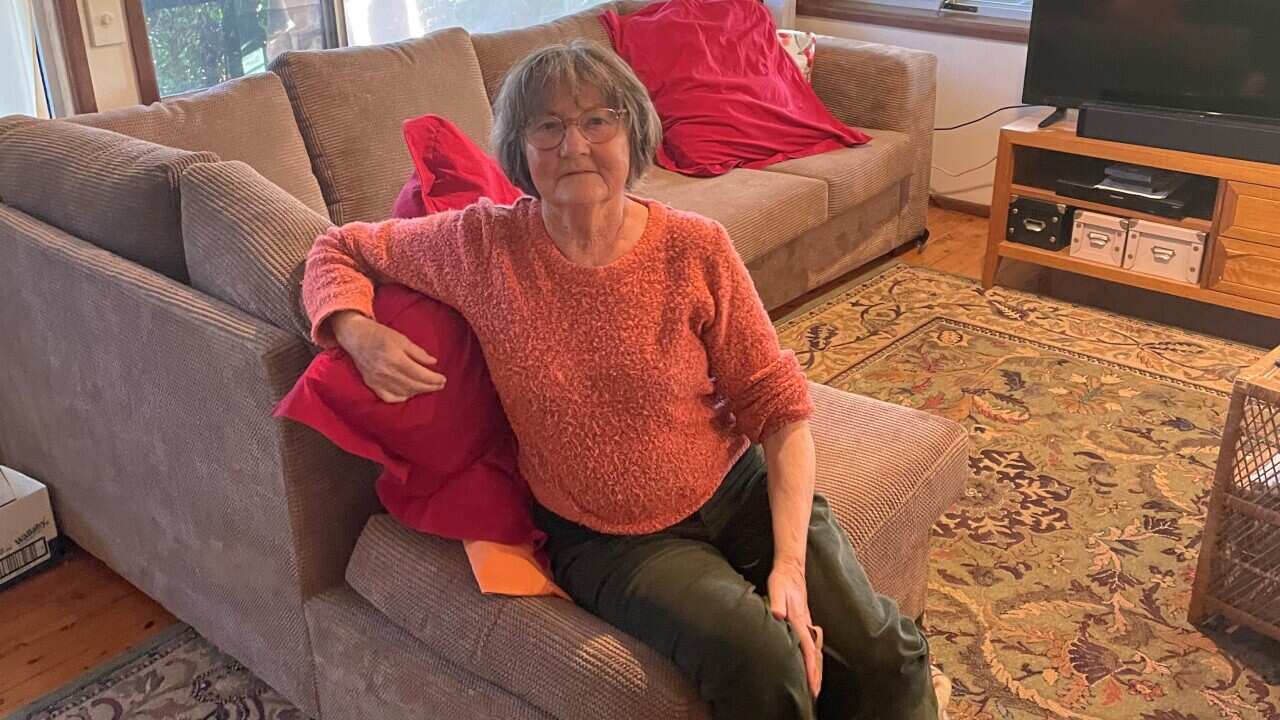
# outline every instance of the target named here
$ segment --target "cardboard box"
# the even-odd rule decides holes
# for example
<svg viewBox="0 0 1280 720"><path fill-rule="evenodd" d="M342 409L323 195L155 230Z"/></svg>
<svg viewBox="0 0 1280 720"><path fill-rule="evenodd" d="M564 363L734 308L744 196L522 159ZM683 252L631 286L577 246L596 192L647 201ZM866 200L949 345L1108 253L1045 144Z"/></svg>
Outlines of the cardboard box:
<svg viewBox="0 0 1280 720"><path fill-rule="evenodd" d="M29 572L48 563L59 555L60 545L47 489L42 483L7 467L0 466L0 587L4 587Z"/></svg>

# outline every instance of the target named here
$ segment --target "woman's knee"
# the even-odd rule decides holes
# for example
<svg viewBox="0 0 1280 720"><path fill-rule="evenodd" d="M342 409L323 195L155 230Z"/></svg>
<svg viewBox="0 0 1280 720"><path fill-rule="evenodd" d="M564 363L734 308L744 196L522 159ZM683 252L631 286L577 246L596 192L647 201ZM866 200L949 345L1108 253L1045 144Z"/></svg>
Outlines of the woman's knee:
<svg viewBox="0 0 1280 720"><path fill-rule="evenodd" d="M894 614L891 621L882 626L878 632L871 635L865 649L864 659L866 672L873 675L897 676L905 674L919 673L928 663L929 647L927 639L913 621L900 615Z"/></svg>
<svg viewBox="0 0 1280 720"><path fill-rule="evenodd" d="M772 720L811 720L814 716L814 707L800 650L784 622L772 621L772 625L764 632L740 633L724 647L725 657L719 673L724 680L717 697L711 698L716 717L748 717Z"/></svg>

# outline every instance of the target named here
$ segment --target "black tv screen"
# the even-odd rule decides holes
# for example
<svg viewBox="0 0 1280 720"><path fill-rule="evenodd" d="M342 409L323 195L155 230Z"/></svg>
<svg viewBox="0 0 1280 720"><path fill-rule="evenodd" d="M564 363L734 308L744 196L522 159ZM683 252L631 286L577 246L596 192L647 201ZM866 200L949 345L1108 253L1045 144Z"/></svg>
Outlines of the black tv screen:
<svg viewBox="0 0 1280 720"><path fill-rule="evenodd" d="M1024 88L1024 103L1074 107L1090 100L1190 111L1248 116L1280 120L1280 0L1034 0Z"/></svg>

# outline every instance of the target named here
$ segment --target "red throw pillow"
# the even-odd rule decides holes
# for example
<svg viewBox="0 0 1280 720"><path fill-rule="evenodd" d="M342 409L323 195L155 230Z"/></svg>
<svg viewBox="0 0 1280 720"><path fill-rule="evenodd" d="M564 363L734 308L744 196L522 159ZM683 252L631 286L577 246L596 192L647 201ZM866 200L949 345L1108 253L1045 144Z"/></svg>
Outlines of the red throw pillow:
<svg viewBox="0 0 1280 720"><path fill-rule="evenodd" d="M396 218L415 218L424 216L428 214L423 199L423 187L416 168L412 173L410 178L401 189L393 205L391 217Z"/></svg>
<svg viewBox="0 0 1280 720"><path fill-rule="evenodd" d="M319 354L276 410L276 417L287 417L316 429L344 450L383 465L376 490L388 512L410 528L451 538L540 546L544 535L534 527L530 512L531 495L517 468L515 438L499 401L475 334L459 313L443 303L399 285L383 285L375 290L374 317L432 353L439 361L431 368L449 378L444 390L419 395L401 404L383 403L364 382L352 359L340 348ZM484 196L501 203L514 202L522 193L506 179L498 165L449 120L431 114L404 122L404 134L416 171L400 193L394 213L397 217L417 217L434 212L464 208Z"/></svg>
<svg viewBox="0 0 1280 720"><path fill-rule="evenodd" d="M398 284L379 286L374 299L374 317L428 350L439 360L432 368L449 378L445 388L437 392L421 394L399 404L383 403L364 382L350 355L337 348L319 354L276 410L276 416L287 417L316 429L344 450L385 466L377 484L377 493L388 511L408 527L450 538L491 541L509 544L540 543L543 535L534 528L530 513L530 494L516 467L516 444L473 331L455 309Z"/></svg>
<svg viewBox="0 0 1280 720"><path fill-rule="evenodd" d="M612 10L599 16L617 53L628 63L648 89L662 122L664 137L656 158L659 166L688 175L705 176L720 175L736 167L761 168L786 159L802 157L869 142L869 136L840 122L827 110L779 42L772 16L760 0L673 0L653 4L633 14L622 16Z"/></svg>
<svg viewBox="0 0 1280 720"><path fill-rule="evenodd" d="M392 216L399 218L419 217L434 212L464 208L482 198L488 198L497 204L513 204L523 193L507 179L500 166L454 124L445 118L431 114L405 121L403 125L403 135L414 165L414 173L402 189L393 207Z"/></svg>

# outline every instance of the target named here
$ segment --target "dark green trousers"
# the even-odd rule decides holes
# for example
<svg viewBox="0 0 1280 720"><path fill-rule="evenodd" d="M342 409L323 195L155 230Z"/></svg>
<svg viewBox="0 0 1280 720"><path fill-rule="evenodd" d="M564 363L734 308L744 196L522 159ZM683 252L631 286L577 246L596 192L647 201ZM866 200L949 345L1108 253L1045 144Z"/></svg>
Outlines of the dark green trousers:
<svg viewBox="0 0 1280 720"><path fill-rule="evenodd" d="M535 522L549 536L547 547L556 581L583 607L667 656L692 679L717 720L936 720L938 712L930 677L927 640L911 620L900 615L895 601L874 593L845 533L836 523L824 498L815 495L808 533L806 574L811 615L825 633L823 688L816 703L811 699L797 639L785 621L773 619L765 595L773 557L773 539L765 463L761 448L754 444L727 474L720 488L700 510L674 526L651 534L622 536L597 533L535 505Z"/></svg>

